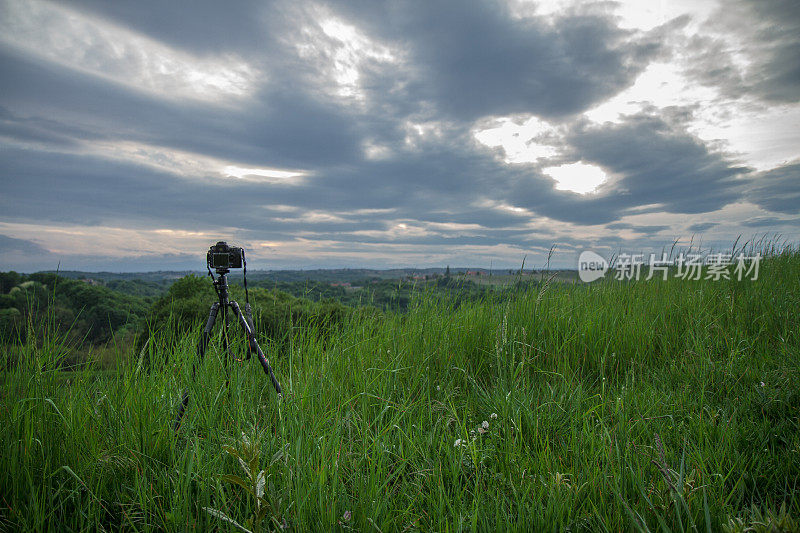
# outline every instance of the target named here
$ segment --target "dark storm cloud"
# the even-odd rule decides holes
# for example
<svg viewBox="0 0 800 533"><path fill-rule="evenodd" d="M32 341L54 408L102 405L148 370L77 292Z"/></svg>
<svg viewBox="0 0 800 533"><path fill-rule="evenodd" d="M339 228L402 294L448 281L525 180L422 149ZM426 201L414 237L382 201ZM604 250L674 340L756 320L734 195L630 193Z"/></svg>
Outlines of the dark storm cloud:
<svg viewBox="0 0 800 533"><path fill-rule="evenodd" d="M324 227L331 231L381 230L385 219L405 218L441 223L480 224L490 227L503 227L526 218L483 208L466 213L463 206L496 185L494 173L502 167L491 160L442 151L438 159L411 157L392 162L365 164L356 169L332 169L321 175L313 175L297 183L254 183L219 177L181 177L133 164L86 155L73 155L7 147L0 150L0 166L5 174L17 178L8 181L0 201L0 208L8 219L29 221L50 221L83 224L111 224L122 221L136 222L137 227L211 227L225 225L255 230L290 233ZM343 212L342 221L307 218L316 211ZM389 214L356 215L346 213L355 209L393 210ZM286 212L269 206L295 206L296 211Z"/></svg>
<svg viewBox="0 0 800 533"><path fill-rule="evenodd" d="M551 21L540 18L515 18L504 2L331 2L331 12L364 28L367 34L401 47L411 58L407 69L392 71L392 77L406 77L398 94L387 94L384 89L395 86L385 72L365 72L365 87L375 95L382 95L383 104L396 103L394 110L409 113L422 110L410 102L432 103L437 110L466 121L490 114L532 112L546 117L574 114L630 85L652 57L664 52L655 32L650 37L617 28L612 17L600 12L575 11ZM207 53L232 52L276 70L279 83L295 87L300 81L299 73L310 67L293 60L287 42L301 33L308 21L300 18L311 10L284 2L242 2L224 6L213 2L194 4L190 12L177 5L166 6L157 2L127 4L89 1L72 3L175 46Z"/></svg>
<svg viewBox="0 0 800 533"><path fill-rule="evenodd" d="M748 219L741 222L741 225L754 228L771 227L778 227L782 225L800 225L800 219L783 219L776 217L757 217Z"/></svg>
<svg viewBox="0 0 800 533"><path fill-rule="evenodd" d="M44 248L40 245L31 241L15 238L0 234L0 247L3 251L4 254L42 255L49 254L49 251Z"/></svg>
<svg viewBox="0 0 800 533"><path fill-rule="evenodd" d="M708 85L719 87L728 97L756 96L768 102L781 103L800 103L800 10L795 0L745 0L736 3L726 2L706 24L704 34L695 36L690 44L690 50L696 51L687 70L695 78ZM735 35L744 42L733 47L724 35ZM747 65L734 58L736 54L743 55L747 61Z"/></svg>
<svg viewBox="0 0 800 533"><path fill-rule="evenodd" d="M56 121L40 118L32 118L16 116L4 107L0 106L0 139L9 142L42 144L64 149L78 147L75 137L85 137L87 133L75 128L66 127Z"/></svg>
<svg viewBox="0 0 800 533"><path fill-rule="evenodd" d="M452 145L433 145L431 152L384 164L361 162L361 142L366 136L398 142L397 117L364 118L297 89L310 89L288 71L278 69L288 77L260 92L257 100L241 111L159 101L108 82L83 76L62 68L30 63L8 56L2 59L8 75L0 85L7 98L21 107L43 107L42 112L58 114L60 108L70 109L70 116L90 116L98 138L114 138L122 119L127 139L249 163L310 169L322 177L311 188L283 191L277 195L295 203L302 198L309 207L322 200L335 208L408 206L427 211L448 203L458 206L481 191L501 190L521 181L546 203L557 207L547 214L557 219L564 204L582 204L584 216L607 220L615 218L611 205L594 206L575 199L573 194L552 191L552 180L526 178ZM342 11L367 25L375 33L403 40L413 55L411 89L406 98L430 93L438 111L455 112L463 119L490 113L526 111L549 115L573 113L629 84L658 47L656 43L630 42L630 33L617 29L608 17L585 14L559 18L552 26L543 22L515 20L502 5L478 3L474 4L394 5L388 14L373 6L358 13L342 7ZM199 6L179 29L174 17L151 15L160 9L101 3L86 4L110 19L171 43L204 51L205 39L214 44L210 49L249 51L262 44L269 58L282 45L260 34L258 23L270 13L285 21L286 11L238 6L231 20L247 20L232 36L216 30L204 37L199 19L211 17L212 6ZM430 24L448 13L451 21L433 31ZM143 177L143 189L154 190ZM229 14L213 19L223 24ZM47 105L42 102L58 102L58 107ZM239 9L251 9L246 17ZM444 192L460 198L444 198Z"/></svg>
<svg viewBox="0 0 800 533"><path fill-rule="evenodd" d="M122 139L193 152L252 165L295 167L355 163L360 157L361 137L353 118L340 109L303 93L292 93L289 88L279 86L262 93L263 101L256 101L242 109L229 109L189 102L175 102L156 99L106 80L80 75L66 68L27 62L6 52L0 46L0 61L5 75L0 78L0 91L6 104L21 110L14 113L40 125L36 134L43 137L48 132L40 124L50 122L49 135L64 143L69 142L65 137L71 129L74 140L109 140ZM15 127L20 137L26 134L18 122Z"/></svg>
<svg viewBox="0 0 800 533"><path fill-rule="evenodd" d="M743 171L727 162L722 155L710 151L691 136L651 117L632 117L622 124L588 128L576 126L564 149L582 155L584 161L598 164L621 178L606 191L586 196L555 189L553 180L540 174L535 166L517 165L510 167L456 143L441 143L415 154L405 154L389 160L321 170L296 184L240 182L234 179L182 178L128 163L114 162L95 157L42 154L8 148L0 153L0 162L8 173L25 178L12 182L0 204L7 216L21 219L45 216L51 220L86 224L118 220L159 221L155 226L208 227L215 221L228 220L239 228L290 234L322 228L343 232L384 229L392 220L406 219L432 223L480 225L488 235L491 228L512 228L530 221L529 214L470 206L480 199L530 210L560 220L585 224L611 223L638 206L661 202L661 210L692 213L715 210L740 197L743 180L732 179ZM348 212L354 209L384 209L392 212L367 216L338 216L344 220L310 219L305 215L318 211ZM659 226L623 226L650 234L667 228ZM268 205L297 206L297 213L271 211ZM235 216L228 206L236 205ZM659 151L645 148L659 145Z"/></svg>
<svg viewBox="0 0 800 533"><path fill-rule="evenodd" d="M654 234L668 227L613 223L634 212L704 213L740 200L749 186L754 201L764 208L792 214L793 170L760 176L755 186L748 185L748 171L685 130L692 109L675 107L626 117L619 124L588 124L578 115L631 85L652 60L668 56L670 32L686 23L683 18L646 33L620 29L612 16L598 8L572 10L550 19L514 16L502 2L332 2L324 7L374 40L398 52L398 61L388 64L369 58L358 64L360 101L333 96L335 82L326 74L344 43L320 34L314 6L287 2L196 3L190 9L157 2L122 3L87 0L61 4L97 16L194 57L226 57L243 61L264 75L245 98L216 104L155 94L26 54L0 43L0 172L3 188L0 207L5 222L101 225L141 229L175 228L196 231L233 228L248 239L284 241L301 238L357 245L480 246L549 247L558 233L532 232L528 226L545 216L553 220ZM582 195L557 189L540 164L507 165L473 139L471 129L477 119L515 113L550 118L564 134L553 142L561 152L549 165L580 161L601 166L612 178L596 194ZM300 180L254 182L223 177L212 167L184 177L155 166L163 155L144 153L148 147L194 154L241 166L298 169L309 173ZM411 147L406 144L409 122L435 122L440 131ZM378 159L368 159L363 148L371 142L387 149ZM302 38L323 48L316 55L301 57ZM135 152L111 155L118 143L131 143ZM593 242L572 237L565 246L589 245ZM418 234L394 231L401 223L417 230ZM791 75L781 75L787 88Z"/></svg>
<svg viewBox="0 0 800 533"><path fill-rule="evenodd" d="M628 214L649 212L700 213L715 211L741 198L747 184L750 170L733 163L725 154L714 150L680 125L671 124L662 118L646 113L626 117L619 123L591 124L584 121L577 121L568 132L563 142L564 162L578 161L599 166L609 175L609 182L600 186L596 193L584 195L555 189L553 181L533 165L527 166L508 179L504 197L514 205L527 208L557 220L589 225L611 223Z"/></svg>
<svg viewBox="0 0 800 533"><path fill-rule="evenodd" d="M795 162L760 174L754 180L755 186L749 198L760 206L767 210L789 214L800 214L800 162Z"/></svg>
<svg viewBox="0 0 800 533"><path fill-rule="evenodd" d="M606 225L606 228L615 230L620 229L628 229L638 233L650 234L655 233L669 229L669 226L659 225L644 226L627 223L618 222Z"/></svg>
<svg viewBox="0 0 800 533"><path fill-rule="evenodd" d="M394 114L379 131L369 128L372 136L392 138L396 119L413 114L444 115L460 121L471 121L491 114L530 113L551 118L576 114L631 85L650 60L666 52L660 42L658 30L646 35L618 28L612 17L601 12L573 11L552 21L541 18L515 18L503 2L467 2L415 3L333 2L332 13L353 21L384 42L401 47L408 64L390 70L368 69L362 73L362 84L374 109ZM232 10L215 3L200 3L185 18L169 12L182 10L157 4L150 6L88 1L77 4L175 46L203 52L234 52L270 72L272 94L261 94L261 101L286 112L273 117L248 115L241 133L263 141L264 145L283 140L319 147L320 134L308 139L304 117L315 116L314 123L323 128L327 122L309 98L303 98L308 70L327 67L332 58L327 54L320 57L321 64L303 64L287 41L302 32L307 11L284 3L239 3ZM281 139L271 134L279 125L291 128ZM362 124L369 124L369 117L358 117ZM228 22L236 31L223 30ZM333 128L347 130L345 125L336 124ZM294 124L302 125L297 131L290 131ZM255 117L260 117L258 124L250 124ZM210 29L207 20L216 21Z"/></svg>
<svg viewBox="0 0 800 533"><path fill-rule="evenodd" d="M698 223L690 225L687 229L692 232L701 233L710 229L714 227L718 226L718 223L709 222L707 223Z"/></svg>
<svg viewBox="0 0 800 533"><path fill-rule="evenodd" d="M717 210L741 197L742 186L748 182L743 178L751 169L736 165L723 154L713 150L702 141L681 128L673 126L656 116L643 114L629 117L622 123L597 125L579 124L567 137L576 158L599 165L612 174L620 177L613 185L613 203L622 209L651 204L659 204L669 213L701 213Z"/></svg>
<svg viewBox="0 0 800 533"><path fill-rule="evenodd" d="M297 205L311 209L324 203L324 199L309 189L305 204L300 201L303 194L290 185L247 183L231 178L214 180L208 179L182 178L136 165L111 161L96 157L43 153L7 148L0 150L0 167L6 175L16 176L5 184L5 190L0 200L0 207L6 218L29 222L63 222L88 225L132 223L141 228L183 227L188 228L211 228L223 226L249 228L263 228L265 220L287 217L284 213L265 207L276 204ZM270 223L270 227L279 225L278 221ZM294 226L303 227L299 220Z"/></svg>
<svg viewBox="0 0 800 533"><path fill-rule="evenodd" d="M750 0L745 3L758 23L754 29L752 45L755 50L756 62L752 72L755 79L754 89L760 93L767 100L779 102L800 102L800 26L800 9L794 0Z"/></svg>
<svg viewBox="0 0 800 533"><path fill-rule="evenodd" d="M458 120L471 121L484 116L520 113L531 113L545 117L560 117L577 113L631 85L650 60L665 52L656 38L617 28L612 17L599 12L577 11L562 15L553 21L537 17L518 18L513 16L504 2L446 1L442 2L399 2L384 4L368 2L338 3L343 13L362 23L375 34L388 35L403 43L411 56L413 65L406 97L432 103L440 111Z"/></svg>

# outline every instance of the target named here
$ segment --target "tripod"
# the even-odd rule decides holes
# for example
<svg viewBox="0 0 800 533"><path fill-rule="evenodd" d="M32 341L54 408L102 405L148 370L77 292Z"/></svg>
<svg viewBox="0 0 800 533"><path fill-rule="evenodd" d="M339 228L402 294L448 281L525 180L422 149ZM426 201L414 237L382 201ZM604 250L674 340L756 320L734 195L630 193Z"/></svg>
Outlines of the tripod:
<svg viewBox="0 0 800 533"><path fill-rule="evenodd" d="M245 359L249 359L252 353L255 353L264 371L269 377L278 395L282 395L282 389L267 359L255 338L252 316L248 294L244 314L236 301L229 299L227 279L227 274L231 271L227 268L215 268L219 277L215 279L210 267L208 271L218 297L218 301L211 305L209 316L197 347L197 353L198 359L192 367L192 379L194 380L197 364L201 363L210 340L212 330L215 324L218 313L221 308L223 317L223 345L229 359L234 358L227 341L228 316L227 312L229 308L238 321L246 335L248 343L248 351ZM179 430L183 416L189 403L189 391L188 386L183 394L174 424L175 432ZM245 279L245 291L246 289L246 276Z"/></svg>

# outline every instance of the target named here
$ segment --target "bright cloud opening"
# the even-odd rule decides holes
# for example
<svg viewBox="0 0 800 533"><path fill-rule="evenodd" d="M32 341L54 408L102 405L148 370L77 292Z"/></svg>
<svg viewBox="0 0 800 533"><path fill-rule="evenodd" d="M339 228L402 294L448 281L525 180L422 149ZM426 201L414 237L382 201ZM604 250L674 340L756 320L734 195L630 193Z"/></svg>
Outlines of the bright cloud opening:
<svg viewBox="0 0 800 533"><path fill-rule="evenodd" d="M187 98L212 103L221 103L246 96L253 90L258 74L249 64L235 57L200 58L173 48L150 38L102 19L60 5L34 0L6 2L0 9L0 41L34 56L156 96L175 100Z"/></svg>
<svg viewBox="0 0 800 533"><path fill-rule="evenodd" d="M356 27L334 16L326 9L318 8L312 16L313 20L299 31L301 40L294 44L301 58L315 64L321 76L321 85L327 87L333 86L333 94L341 98L352 99L358 102L364 101L366 96L362 88L362 70L375 65L396 64L399 60L397 51L370 38Z"/></svg>
<svg viewBox="0 0 800 533"><path fill-rule="evenodd" d="M502 117L494 120L494 124L490 127L473 129L473 135L475 139L486 146L503 148L506 163L530 163L538 160L556 155L557 151L555 147L547 144L547 140L553 138L556 134L556 130L550 124L535 117L530 117L522 122L508 117Z"/></svg>
<svg viewBox="0 0 800 533"><path fill-rule="evenodd" d="M291 180L295 184L298 178L306 177L311 173L303 170L268 167L245 167L233 161L220 159L197 153L179 150L169 147L156 146L129 141L96 141L84 143L78 153L84 155L134 164L188 179L216 180L222 178L236 178L243 181ZM34 143L13 143L14 145L36 150L57 151L50 147L41 146Z"/></svg>
<svg viewBox="0 0 800 533"><path fill-rule="evenodd" d="M569 191L581 194L587 194L593 192L603 183L607 180L607 176L603 170L596 166L579 163L574 163L553 167L543 168L543 172L550 176L557 182L556 189L561 190Z"/></svg>
<svg viewBox="0 0 800 533"><path fill-rule="evenodd" d="M244 179L254 176L272 178L283 179L301 176L304 174L296 171L281 170L272 168L244 168L232 165L223 168L223 173L228 176Z"/></svg>
<svg viewBox="0 0 800 533"><path fill-rule="evenodd" d="M244 167L232 161L220 159L196 153L183 151L168 147L156 146L127 141L115 141L113 142L92 142L85 145L83 153L93 156L136 164L189 179L219 179L220 177L235 178L245 181L287 180L291 178L300 178L309 174L305 171L270 167Z"/></svg>

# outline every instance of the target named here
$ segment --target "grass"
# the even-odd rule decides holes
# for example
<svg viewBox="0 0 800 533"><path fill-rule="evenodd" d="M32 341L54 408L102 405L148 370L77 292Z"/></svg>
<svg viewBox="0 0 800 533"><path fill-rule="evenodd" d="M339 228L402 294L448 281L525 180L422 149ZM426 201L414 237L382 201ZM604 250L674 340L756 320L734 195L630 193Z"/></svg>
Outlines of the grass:
<svg viewBox="0 0 800 533"><path fill-rule="evenodd" d="M663 281L548 285L508 300L465 303L454 309L421 293L407 314L380 318L359 315L331 333L315 328L293 328L283 352L262 338L285 393L279 400L255 360L223 365L219 338L214 340L194 380L190 380L197 336L177 338L168 330L154 333L141 354L121 360L115 372L56 370L56 361L66 348L55 334L38 343L13 347L19 362L0 376L0 526L16 530L296 530L349 529L365 531L455 530L688 531L797 531L800 507L800 253L790 248L773 252L755 281ZM190 382L191 400L179 434L171 429L180 394Z"/></svg>

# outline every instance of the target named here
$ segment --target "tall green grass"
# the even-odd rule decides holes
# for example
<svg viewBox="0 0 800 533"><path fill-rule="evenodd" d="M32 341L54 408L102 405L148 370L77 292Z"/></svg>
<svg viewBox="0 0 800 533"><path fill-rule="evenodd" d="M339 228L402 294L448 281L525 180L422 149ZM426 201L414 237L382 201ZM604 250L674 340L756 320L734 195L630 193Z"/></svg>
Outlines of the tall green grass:
<svg viewBox="0 0 800 533"><path fill-rule="evenodd" d="M451 303L420 293L407 314L384 317L354 314L341 326L291 327L280 344L261 339L285 391L279 400L255 360L225 364L218 335L191 379L198 334L179 338L171 327L154 330L141 351L121 361L114 372L57 370L57 362L66 348L57 335L7 348L16 354L16 363L2 373L0 412L0 522L5 528L27 530L145 530L230 529L307 531L333 528L384 531L435 530L641 530L662 531L775 529L796 530L800 516L800 254L792 248L773 250L756 281L664 281L547 285L507 300ZM188 384L192 399L178 434L171 429L181 391Z"/></svg>

